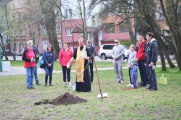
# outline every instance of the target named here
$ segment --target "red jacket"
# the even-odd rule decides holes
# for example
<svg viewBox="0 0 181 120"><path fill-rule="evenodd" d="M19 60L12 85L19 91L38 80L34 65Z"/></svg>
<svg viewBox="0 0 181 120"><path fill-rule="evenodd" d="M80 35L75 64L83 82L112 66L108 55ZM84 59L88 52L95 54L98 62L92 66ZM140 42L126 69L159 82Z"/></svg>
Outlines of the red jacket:
<svg viewBox="0 0 181 120"><path fill-rule="evenodd" d="M138 61L143 60L145 60L145 42L141 42L143 43L139 46L136 57L138 60Z"/></svg>
<svg viewBox="0 0 181 120"><path fill-rule="evenodd" d="M72 50L69 48L68 48L67 52L63 47L59 53L59 62L61 66L67 66L67 64L70 60L72 58L73 54ZM69 65L72 66L72 63Z"/></svg>
<svg viewBox="0 0 181 120"><path fill-rule="evenodd" d="M24 60L24 68L27 68L36 66L36 61L32 62L31 61L32 58L36 59L35 58L35 52L33 50L29 49L27 51L26 49L23 53L22 59Z"/></svg>

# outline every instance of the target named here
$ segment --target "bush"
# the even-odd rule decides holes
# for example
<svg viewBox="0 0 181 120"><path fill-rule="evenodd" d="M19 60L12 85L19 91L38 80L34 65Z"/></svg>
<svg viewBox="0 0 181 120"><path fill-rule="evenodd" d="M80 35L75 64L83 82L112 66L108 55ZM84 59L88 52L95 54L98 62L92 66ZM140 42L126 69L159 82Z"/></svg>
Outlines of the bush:
<svg viewBox="0 0 181 120"><path fill-rule="evenodd" d="M120 40L120 44L124 45L129 46L133 43L132 42L131 40Z"/></svg>

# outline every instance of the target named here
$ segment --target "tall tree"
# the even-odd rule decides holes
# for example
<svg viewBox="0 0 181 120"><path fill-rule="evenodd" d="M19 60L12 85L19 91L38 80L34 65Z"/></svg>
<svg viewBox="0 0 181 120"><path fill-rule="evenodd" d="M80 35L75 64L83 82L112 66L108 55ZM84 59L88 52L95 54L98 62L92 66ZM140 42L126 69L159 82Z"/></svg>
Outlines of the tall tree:
<svg viewBox="0 0 181 120"><path fill-rule="evenodd" d="M44 20L44 24L45 24L48 36L49 41L53 46L55 50L56 58L58 57L59 50L60 50L57 38L56 31L56 18L55 9L57 5L56 0L40 0L40 6L42 10Z"/></svg>
<svg viewBox="0 0 181 120"><path fill-rule="evenodd" d="M163 12L164 17L165 15L166 22L169 27L173 40L174 44L174 49L177 63L180 71L181 71L181 46L180 48L181 44L181 1L179 0L159 0L160 2L161 7Z"/></svg>

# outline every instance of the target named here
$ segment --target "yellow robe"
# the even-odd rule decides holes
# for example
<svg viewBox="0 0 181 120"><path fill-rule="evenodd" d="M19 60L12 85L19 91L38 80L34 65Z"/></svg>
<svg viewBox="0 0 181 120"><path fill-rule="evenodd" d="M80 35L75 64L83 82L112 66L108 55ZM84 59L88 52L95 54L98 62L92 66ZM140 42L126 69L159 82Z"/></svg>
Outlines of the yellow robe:
<svg viewBox="0 0 181 120"><path fill-rule="evenodd" d="M81 51L79 46L77 49L76 63L76 72L77 82L84 82L83 78L84 74L84 59L82 57L82 52L85 52L86 51L86 47L84 44L82 51Z"/></svg>

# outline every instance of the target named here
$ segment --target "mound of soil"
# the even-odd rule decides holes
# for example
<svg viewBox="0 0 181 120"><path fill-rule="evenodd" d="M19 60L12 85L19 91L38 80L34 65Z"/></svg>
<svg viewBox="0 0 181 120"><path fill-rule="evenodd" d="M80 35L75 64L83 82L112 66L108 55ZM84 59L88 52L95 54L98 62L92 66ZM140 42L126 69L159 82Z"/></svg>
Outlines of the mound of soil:
<svg viewBox="0 0 181 120"><path fill-rule="evenodd" d="M43 100L39 102L36 102L35 105L46 104L61 105L75 104L84 102L88 102L86 101L88 100L80 98L77 96L72 95L67 92L62 95L52 100Z"/></svg>

